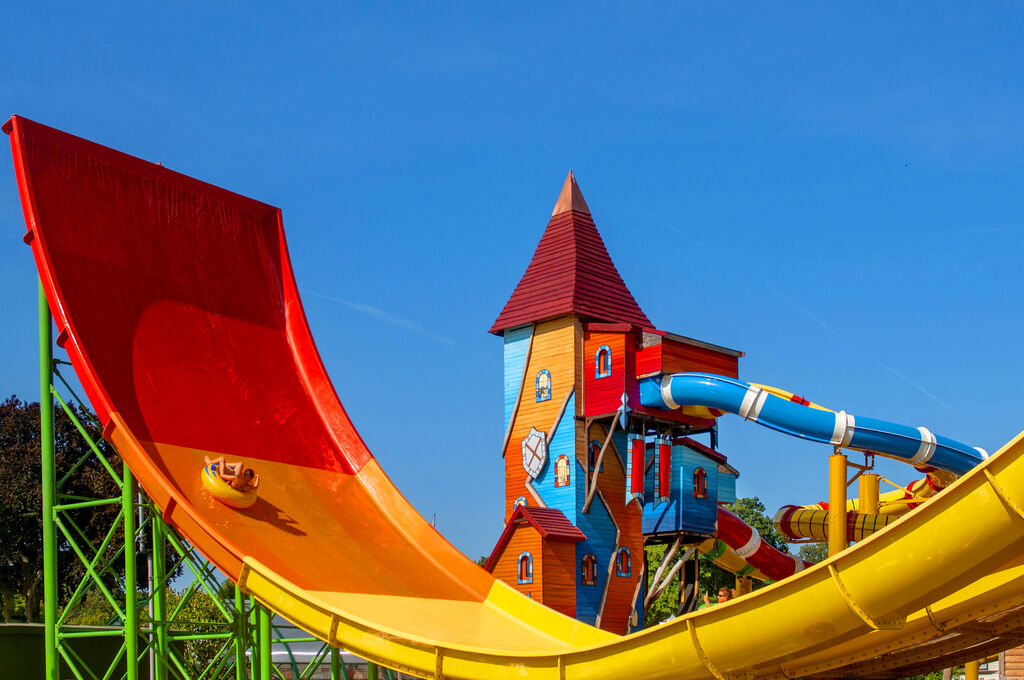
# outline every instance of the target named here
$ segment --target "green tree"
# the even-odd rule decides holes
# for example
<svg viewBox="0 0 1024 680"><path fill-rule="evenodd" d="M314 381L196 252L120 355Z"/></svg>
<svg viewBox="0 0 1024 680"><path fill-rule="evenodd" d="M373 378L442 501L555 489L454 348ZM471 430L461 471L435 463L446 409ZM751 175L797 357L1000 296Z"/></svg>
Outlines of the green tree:
<svg viewBox="0 0 1024 680"><path fill-rule="evenodd" d="M199 636L206 634L228 632L231 628L213 599L205 591L197 590L188 595L187 591L176 592L168 588L166 597L168 612L173 612L181 603L184 596L189 596L170 625L171 630L180 633L190 633ZM185 664L193 677L198 677L217 661L218 653L224 645L224 639L199 637L184 642L182 647ZM226 582L230 587L232 599L234 590L230 582ZM218 595L226 594L226 587Z"/></svg>
<svg viewBox="0 0 1024 680"><path fill-rule="evenodd" d="M809 543L801 545L798 553L801 558L808 562L815 563L822 561L828 557L828 552L827 543Z"/></svg>
<svg viewBox="0 0 1024 680"><path fill-rule="evenodd" d="M43 573L41 503L40 412L39 403L26 403L12 396L0 404L0 593L2 614L5 621L11 621L18 613L17 601L19 597L24 601L22 616L29 622L39 621ZM56 470L57 478L63 477L88 451L88 447L63 409L57 408L54 421ZM65 493L89 497L109 497L117 495L118 487L94 456L90 456L61 489ZM119 510L114 505L73 511L68 518L93 544L97 544ZM58 575L62 584L70 584L83 576L84 568L72 552L70 545L58 531ZM102 440L98 428L85 411L72 404L70 408L109 459L115 470L120 470L121 462ZM65 601L70 594L69 587L59 589L61 600Z"/></svg>

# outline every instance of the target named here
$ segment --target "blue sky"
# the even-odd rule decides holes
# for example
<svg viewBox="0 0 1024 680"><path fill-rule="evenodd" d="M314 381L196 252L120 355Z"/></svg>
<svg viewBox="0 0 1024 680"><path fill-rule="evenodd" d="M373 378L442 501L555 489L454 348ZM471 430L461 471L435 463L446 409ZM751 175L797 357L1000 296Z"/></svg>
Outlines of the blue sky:
<svg viewBox="0 0 1024 680"><path fill-rule="evenodd" d="M488 553L502 522L501 340L486 333L528 263L568 169L573 169L614 260L639 303L660 328L746 351L740 376L792 389L830 407L918 426L993 450L1024 426L1020 255L1024 252L1024 61L1020 5L959 6L943 3L832 6L787 3L735 6L696 4L517 4L515 9L421 3L359 8L297 2L276 11L239 3L174 3L141 11L135 4L20 6L0 27L0 94L9 112L27 116L281 207L312 330L342 401L385 468L414 504L469 556ZM0 162L0 357L0 392L37 400L34 274L11 164ZM725 417L720 445L741 472L738 493L760 496L770 508L824 497L828 450ZM882 473L905 484L913 471L885 462Z"/></svg>

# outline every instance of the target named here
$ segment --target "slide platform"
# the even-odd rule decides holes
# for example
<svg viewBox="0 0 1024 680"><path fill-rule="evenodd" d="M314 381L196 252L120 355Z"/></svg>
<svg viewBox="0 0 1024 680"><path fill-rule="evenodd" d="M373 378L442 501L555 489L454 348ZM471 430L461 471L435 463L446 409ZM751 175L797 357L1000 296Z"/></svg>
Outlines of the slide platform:
<svg viewBox="0 0 1024 680"><path fill-rule="evenodd" d="M840 555L736 600L622 638L577 622L514 592L459 553L400 494L367 449L341 405L312 341L291 268L279 209L16 116L7 122L30 245L59 337L111 441L166 519L246 593L320 638L387 666L430 678L540 678L580 680L604 678L761 678L846 676L881 677L905 668L942 664L959 653L1013 644L1013 608L1024 604L1024 440L1019 436L978 467L962 458L965 475L921 508ZM201 479L204 457L243 461L262 477L257 501L249 509L233 510L205 493ZM963 452L942 442L931 464Z"/></svg>

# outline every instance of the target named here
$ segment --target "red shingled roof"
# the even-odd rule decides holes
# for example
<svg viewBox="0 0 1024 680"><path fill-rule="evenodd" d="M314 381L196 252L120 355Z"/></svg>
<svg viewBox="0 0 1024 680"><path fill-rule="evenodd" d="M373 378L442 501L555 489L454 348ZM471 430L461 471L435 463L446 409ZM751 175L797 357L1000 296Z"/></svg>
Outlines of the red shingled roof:
<svg viewBox="0 0 1024 680"><path fill-rule="evenodd" d="M570 542L577 542L588 538L582 531L571 523L561 510L554 508L542 508L520 505L516 509L498 540L485 565L485 569L492 571L499 556L507 544L516 528L527 523L537 530L543 540Z"/></svg>
<svg viewBox="0 0 1024 680"><path fill-rule="evenodd" d="M547 227L523 276L489 332L496 334L515 326L576 312L590 319L634 324L646 327L653 326L624 283L608 253L572 173L570 171Z"/></svg>

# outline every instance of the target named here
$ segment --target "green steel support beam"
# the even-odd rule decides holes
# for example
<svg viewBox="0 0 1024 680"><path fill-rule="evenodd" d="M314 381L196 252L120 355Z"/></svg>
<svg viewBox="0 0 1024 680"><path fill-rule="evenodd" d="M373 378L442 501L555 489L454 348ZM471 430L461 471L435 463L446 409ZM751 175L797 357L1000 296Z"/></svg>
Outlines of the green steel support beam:
<svg viewBox="0 0 1024 680"><path fill-rule="evenodd" d="M240 588L236 584L234 588L235 598L235 606L236 610L235 621L236 628L235 631L234 651L235 657L235 680L246 680L245 665L245 656L247 625L245 603L245 598Z"/></svg>
<svg viewBox="0 0 1024 680"><path fill-rule="evenodd" d="M168 647L168 632L166 620L166 583L167 578L166 559L166 527L155 507L152 516L152 557L153 573L152 584L153 590L150 594L152 601L153 621L150 628L155 628L155 642L151 633L151 645L155 644L154 680L166 680L169 670Z"/></svg>
<svg viewBox="0 0 1024 680"><path fill-rule="evenodd" d="M258 610L259 624L259 676L260 680L272 680L272 649L271 616L270 610L265 605L260 605Z"/></svg>
<svg viewBox="0 0 1024 680"><path fill-rule="evenodd" d="M57 616L57 543L54 510L56 491L56 484L53 399L50 392L52 381L52 319L41 281L38 288L39 341L40 363L40 418L42 521L44 574L43 606L45 654L45 680L58 680L58 660L56 630Z"/></svg>
<svg viewBox="0 0 1024 680"><path fill-rule="evenodd" d="M331 647L330 653L331 663L331 674L330 676L331 680L341 680L341 668L340 653L339 648Z"/></svg>
<svg viewBox="0 0 1024 680"><path fill-rule="evenodd" d="M260 676L258 675L259 665L259 656L260 646L259 642L260 636L260 628L256 625L257 619L257 610L259 606L254 599L250 595L249 602L249 607L250 615L249 624L253 634L250 649L250 678L253 680L258 680Z"/></svg>
<svg viewBox="0 0 1024 680"><path fill-rule="evenodd" d="M379 680L379 667L376 663L368 662L367 666L368 680Z"/></svg>
<svg viewBox="0 0 1024 680"><path fill-rule="evenodd" d="M122 511L124 525L125 603L124 634L126 663L127 665L126 680L138 680L138 642L139 636L137 574L135 535L136 522L134 498L135 492L133 475L128 465L123 464Z"/></svg>

